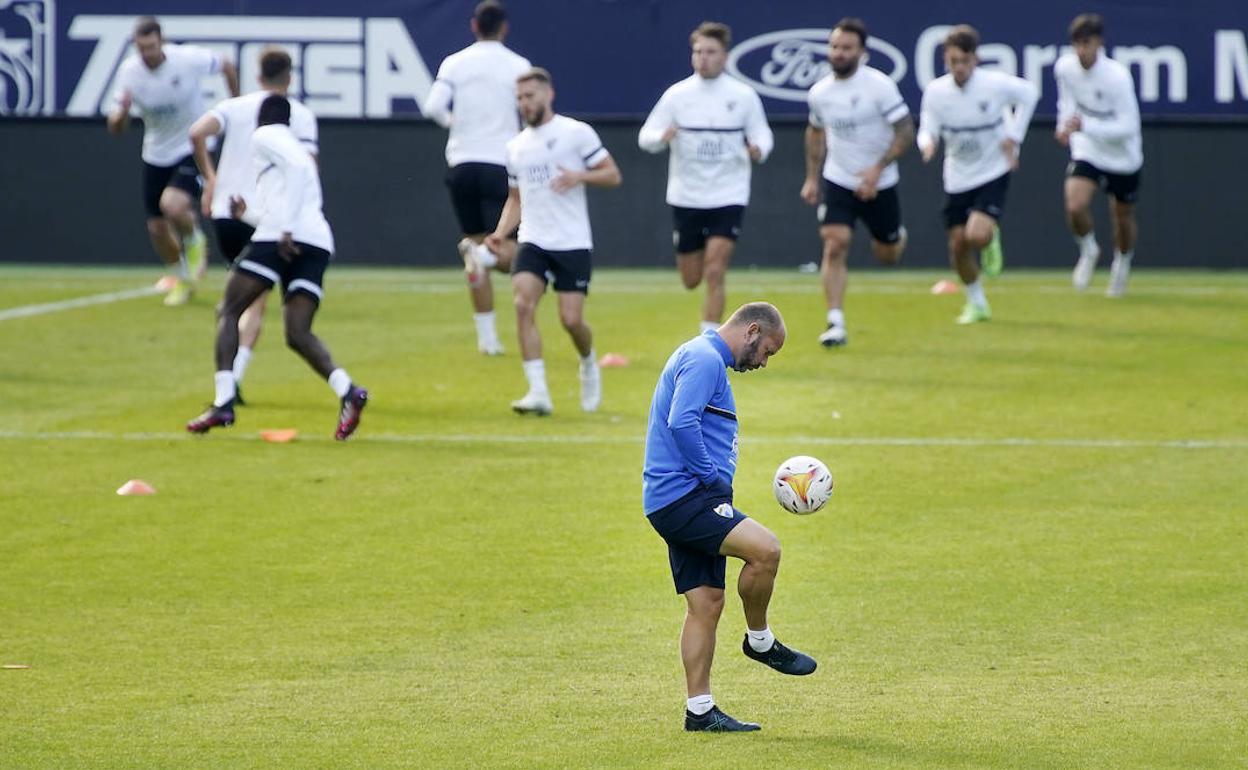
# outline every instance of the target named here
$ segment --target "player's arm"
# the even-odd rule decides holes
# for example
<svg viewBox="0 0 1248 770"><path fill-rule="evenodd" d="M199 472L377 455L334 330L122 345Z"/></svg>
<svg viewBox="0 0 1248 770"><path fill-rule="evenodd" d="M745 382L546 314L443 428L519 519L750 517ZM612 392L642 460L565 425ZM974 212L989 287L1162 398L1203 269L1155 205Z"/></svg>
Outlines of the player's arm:
<svg viewBox="0 0 1248 770"><path fill-rule="evenodd" d="M925 91L922 98L920 113L920 123L915 137L924 162L930 162L939 146L941 133L941 126L930 91Z"/></svg>
<svg viewBox="0 0 1248 770"><path fill-rule="evenodd" d="M453 89L447 81L442 79L436 79L432 85L421 108L423 114L444 128L449 128L452 121L452 115L451 108L453 96Z"/></svg>
<svg viewBox="0 0 1248 770"><path fill-rule="evenodd" d="M520 224L521 214L521 201L519 188L512 185L509 189L509 193L494 232L486 236L485 244L492 252L499 253L505 246L505 241L510 238Z"/></svg>
<svg viewBox="0 0 1248 770"><path fill-rule="evenodd" d="M719 363L690 357L678 367L675 377L675 385L666 423L686 467L704 486L711 487L723 483L706 447L702 432L702 417L713 395L718 374Z"/></svg>
<svg viewBox="0 0 1248 770"><path fill-rule="evenodd" d="M199 118L192 126L189 133L192 144L194 158L204 182L201 197L201 213L208 218L211 213L211 206L216 180L216 169L207 144L208 137L218 135L222 129L221 120L216 111L212 110Z"/></svg>
<svg viewBox="0 0 1248 770"><path fill-rule="evenodd" d="M1112 90L1112 117L1081 116L1081 125L1078 130L1092 138L1104 140L1119 140L1138 132L1140 121L1139 107L1135 97L1134 83L1129 75Z"/></svg>
<svg viewBox="0 0 1248 770"><path fill-rule="evenodd" d="M228 89L232 97L236 97L240 95L240 83L238 71L236 65L229 59L223 58L221 62L221 72L226 81Z"/></svg>
<svg viewBox="0 0 1248 770"><path fill-rule="evenodd" d="M618 187L622 181L622 176L613 159L605 148L597 134L592 128L583 125L580 129L579 147L585 166L584 170L559 169L560 173L551 181L551 188L558 193L562 193L578 184L584 184L597 187Z"/></svg>
<svg viewBox="0 0 1248 770"><path fill-rule="evenodd" d="M300 249L293 241L293 231L302 209L304 192L309 183L299 158L292 156L293 152L303 152L301 147L288 147L272 134L259 132L252 138L253 145L259 157L274 167L266 173L277 173L282 175L284 197L276 207L274 212L277 216L276 226L281 235L278 248L282 256L289 259L300 253Z"/></svg>
<svg viewBox="0 0 1248 770"><path fill-rule="evenodd" d="M123 71L118 83L114 98L114 108L107 116L106 123L109 132L114 135L119 135L128 129L131 117L131 110L133 106L133 99L130 85L126 77L127 69L123 66Z"/></svg>
<svg viewBox="0 0 1248 770"><path fill-rule="evenodd" d="M752 161L762 164L767 159L774 147L774 136L766 118L760 97L755 92L751 91L750 107L745 126L745 139L748 153Z"/></svg>
<svg viewBox="0 0 1248 770"><path fill-rule="evenodd" d="M1003 80L1007 83L1007 91L1014 110L1005 120L1006 137L1002 142L1002 149L1013 168L1017 168L1019 149L1024 140L1040 95L1038 88L1025 79L1008 75L1002 75Z"/></svg>
<svg viewBox="0 0 1248 770"><path fill-rule="evenodd" d="M652 153L659 153L666 149L671 141L677 135L678 127L666 92L656 104L644 123L638 134L638 146L644 151Z"/></svg>
<svg viewBox="0 0 1248 770"><path fill-rule="evenodd" d="M825 129L813 109L805 131L804 145L805 149L805 177L800 194L802 199L807 203L813 205L817 204L821 194L820 183L821 171L827 151L825 137Z"/></svg>
<svg viewBox="0 0 1248 770"><path fill-rule="evenodd" d="M1076 110L1076 106L1059 63L1054 72L1057 91L1057 116L1055 130L1055 139L1063 146L1068 146L1070 134L1078 130L1080 125L1080 120Z"/></svg>
<svg viewBox="0 0 1248 770"><path fill-rule="evenodd" d="M905 108L904 102L900 102L895 109L890 111L886 117L896 117L891 123L894 134L893 140L877 162L863 171L860 177L860 183L855 193L862 200L872 200L877 196L879 179L886 167L900 158L915 139L916 135L913 119Z"/></svg>

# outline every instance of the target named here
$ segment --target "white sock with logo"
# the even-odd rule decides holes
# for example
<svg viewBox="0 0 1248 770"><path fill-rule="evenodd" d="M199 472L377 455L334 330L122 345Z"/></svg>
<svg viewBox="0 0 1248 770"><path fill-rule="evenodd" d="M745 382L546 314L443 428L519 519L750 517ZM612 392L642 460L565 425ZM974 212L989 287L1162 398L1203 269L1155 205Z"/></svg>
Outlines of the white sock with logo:
<svg viewBox="0 0 1248 770"><path fill-rule="evenodd" d="M523 361L523 370L529 385L529 392L543 396L548 396L549 392L546 380L545 368L543 359L535 359Z"/></svg>
<svg viewBox="0 0 1248 770"><path fill-rule="evenodd" d="M252 348L240 345L237 350L235 358L233 362L233 376L236 382L241 382L244 376L247 367L252 356Z"/></svg>
<svg viewBox="0 0 1248 770"><path fill-rule="evenodd" d="M981 282L977 279L975 282L965 285L965 291L968 301L977 306L982 307L987 305L986 297Z"/></svg>
<svg viewBox="0 0 1248 770"><path fill-rule="evenodd" d="M720 325L718 322L702 320L699 325L699 329L700 333L704 333L708 331L717 331Z"/></svg>
<svg viewBox="0 0 1248 770"><path fill-rule="evenodd" d="M484 268L489 269L497 266L498 260L496 255L483 243L474 246L475 257L478 263Z"/></svg>
<svg viewBox="0 0 1248 770"><path fill-rule="evenodd" d="M334 392L340 399L346 396L350 390L352 382L351 378L345 370L341 368L337 368L331 372L328 378L328 384Z"/></svg>
<svg viewBox="0 0 1248 770"><path fill-rule="evenodd" d="M701 716L708 712L715 706L711 694L706 694L694 696L687 699L687 710L694 715Z"/></svg>
<svg viewBox="0 0 1248 770"><path fill-rule="evenodd" d="M827 310L826 320L828 325L840 326L844 327L844 314L842 309L837 308Z"/></svg>
<svg viewBox="0 0 1248 770"><path fill-rule="evenodd" d="M773 647L775 641L775 637L769 627L759 630L747 629L747 636L750 647L756 652L765 652Z"/></svg>
<svg viewBox="0 0 1248 770"><path fill-rule="evenodd" d="M1098 247L1094 231L1090 231L1082 236L1076 236L1075 240L1079 247L1081 256L1089 254L1097 251Z"/></svg>
<svg viewBox="0 0 1248 770"><path fill-rule="evenodd" d="M223 407L235 398L236 392L235 380L232 371L227 370L219 371L214 374L215 395L213 403L213 407Z"/></svg>

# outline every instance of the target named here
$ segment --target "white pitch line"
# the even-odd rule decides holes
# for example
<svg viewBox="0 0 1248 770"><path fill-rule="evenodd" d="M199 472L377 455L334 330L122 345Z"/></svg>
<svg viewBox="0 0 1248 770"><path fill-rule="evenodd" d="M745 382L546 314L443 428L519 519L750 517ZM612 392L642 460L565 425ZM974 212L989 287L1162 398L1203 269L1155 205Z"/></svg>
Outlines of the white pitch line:
<svg viewBox="0 0 1248 770"><path fill-rule="evenodd" d="M1248 449L1248 438L1155 440L1003 437L999 438L939 437L869 437L755 436L741 439L744 444L783 444L787 445L931 447L1002 448L1016 447L1027 448L1122 449ZM452 443L464 444L493 443L511 444L634 445L642 443L642 437L573 435L565 434L524 435L488 434L383 434L363 434L352 439L352 443L399 443L403 444ZM258 434L218 431L210 437L197 437L178 432L142 432L114 433L94 431L73 431L33 432L0 430L0 439L40 441L67 441L86 440L154 442L203 440L260 441ZM300 437L299 441L326 442L333 440L327 435L308 434Z"/></svg>
<svg viewBox="0 0 1248 770"><path fill-rule="evenodd" d="M49 303L16 307L0 310L0 321L35 316L83 307L111 303L131 299L159 294L160 290L154 287L146 287L93 295Z"/></svg>

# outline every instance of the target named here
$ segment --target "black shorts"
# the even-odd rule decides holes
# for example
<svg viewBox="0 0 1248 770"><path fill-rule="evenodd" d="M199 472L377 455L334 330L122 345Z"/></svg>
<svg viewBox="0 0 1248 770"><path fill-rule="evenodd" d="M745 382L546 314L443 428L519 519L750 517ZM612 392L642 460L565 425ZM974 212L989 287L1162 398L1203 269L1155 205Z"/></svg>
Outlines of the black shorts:
<svg viewBox="0 0 1248 770"><path fill-rule="evenodd" d="M739 236L745 207L738 205L707 209L688 208L672 206L674 224L673 241L677 254L687 254L703 250L709 237L724 237L735 241Z"/></svg>
<svg viewBox="0 0 1248 770"><path fill-rule="evenodd" d="M721 589L725 587L726 558L719 553L722 542L735 527L748 517L736 508L725 498L715 496L706 488L700 485L693 491L674 502L648 515L649 523L668 544L669 560L677 595L702 585Z"/></svg>
<svg viewBox="0 0 1248 770"><path fill-rule="evenodd" d="M240 220L232 218L219 218L213 220L218 249L227 264L232 264L249 244L254 228Z"/></svg>
<svg viewBox="0 0 1248 770"><path fill-rule="evenodd" d="M947 194L946 203L943 212L946 229L965 225L972 211L979 211L999 221L1003 216L1010 175L1009 171L1001 176L975 188L963 192Z"/></svg>
<svg viewBox="0 0 1248 770"><path fill-rule="evenodd" d="M1067 177L1083 177L1091 180L1100 188L1107 192L1120 202L1131 204L1137 203L1141 178L1141 170L1128 174L1121 174L1103 171L1087 161L1079 160L1071 162L1067 167Z"/></svg>
<svg viewBox="0 0 1248 770"><path fill-rule="evenodd" d="M518 248L512 270L513 274L523 272L532 273L542 278L544 282L553 284L554 290L558 292L579 292L587 295L592 273L591 260L591 252L586 249L563 251L548 251L530 243L521 243Z"/></svg>
<svg viewBox="0 0 1248 770"><path fill-rule="evenodd" d="M508 177L505 166L478 162L467 162L449 168L445 180L450 193L452 204L463 235L476 235L493 233L509 195Z"/></svg>
<svg viewBox="0 0 1248 770"><path fill-rule="evenodd" d="M818 217L821 225L846 225L852 230L859 218L865 223L873 239L877 242L885 244L895 244L901 239L901 211L896 185L885 189L878 190L875 198L869 201L860 200L851 190L823 178L823 203L819 206Z"/></svg>
<svg viewBox="0 0 1248 770"><path fill-rule="evenodd" d="M173 187L185 191L194 199L198 198L201 192L198 169L192 156L188 155L171 166L166 167L143 163L143 198L145 210L149 219L163 216L160 207L160 200L165 187Z"/></svg>
<svg viewBox="0 0 1248 770"><path fill-rule="evenodd" d="M280 281L283 291L284 301L294 294L301 292L313 298L319 304L323 296L323 278L331 256L329 251L310 245L296 242L302 252L289 261L279 254L277 242L263 241L253 241L234 262L233 269L244 272L266 284L270 289Z"/></svg>

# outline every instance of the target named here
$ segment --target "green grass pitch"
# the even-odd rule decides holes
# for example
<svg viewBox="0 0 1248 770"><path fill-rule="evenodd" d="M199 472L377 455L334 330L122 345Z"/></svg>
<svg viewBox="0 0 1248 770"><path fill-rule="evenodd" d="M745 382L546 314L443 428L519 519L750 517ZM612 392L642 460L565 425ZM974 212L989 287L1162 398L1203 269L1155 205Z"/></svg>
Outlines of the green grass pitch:
<svg viewBox="0 0 1248 770"><path fill-rule="evenodd" d="M541 312L555 415L520 419L507 408L524 390L506 284L495 278L506 357L478 356L461 276L449 271L353 270L331 270L318 330L342 365L374 394L358 435L345 445L332 441L336 398L282 343L276 302L247 378L237 425L196 439L182 429L212 396L212 308L220 289L220 269L189 308L166 309L152 296L0 321L0 664L30 666L0 669L0 768L784 767L789 768L1245 768L1248 744L1248 275L1139 272L1124 300L1071 292L1066 273L1009 273L987 287L995 320L969 329L953 325L962 298L929 295L936 273L853 273L847 307L852 341L843 351L818 348L823 306L815 276L738 268L730 276L730 304L765 297L786 314L790 340L766 370L732 376L742 422L737 504L779 534L785 552L770 620L780 638L820 660L814 677L784 678L741 656L741 603L730 591L713 679L716 699L729 714L763 723L763 732L739 737L683 733L683 683L676 643L684 602L672 592L664 548L640 513L641 440L652 386L669 352L695 332L701 294L683 292L673 271L599 271L587 309L598 351L628 355L630 367L605 371L602 412L579 412L574 355L548 299ZM155 270L0 267L0 310L150 285ZM826 460L838 483L829 507L812 517L788 515L771 499L771 472L793 453ZM132 477L154 484L155 497L118 497L113 490ZM292 444L261 443L259 429L298 428Z"/></svg>

